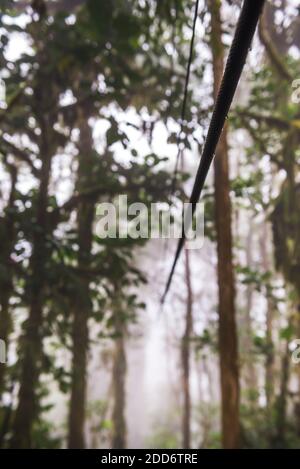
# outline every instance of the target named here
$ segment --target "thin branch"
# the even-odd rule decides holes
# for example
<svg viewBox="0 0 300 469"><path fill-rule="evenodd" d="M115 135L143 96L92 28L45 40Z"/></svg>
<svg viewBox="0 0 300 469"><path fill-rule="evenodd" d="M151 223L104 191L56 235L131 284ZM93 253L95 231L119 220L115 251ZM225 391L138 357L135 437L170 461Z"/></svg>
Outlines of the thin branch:
<svg viewBox="0 0 300 469"><path fill-rule="evenodd" d="M17 147L12 143L7 140L2 136L0 143L4 146L4 150L2 147L1 150L3 152L7 152L11 153L18 159L27 163L30 167L34 176L38 178L39 178L40 174L40 172L34 165L32 161L28 155L25 151Z"/></svg>
<svg viewBox="0 0 300 469"><path fill-rule="evenodd" d="M253 119L260 123L263 122L280 130L290 130L292 127L300 131L298 121L294 120L287 120L277 116L266 115L260 114L242 109L237 109L236 111L239 116L244 117L249 119Z"/></svg>
<svg viewBox="0 0 300 469"><path fill-rule="evenodd" d="M269 34L266 22L265 14L262 14L261 18L259 22L259 28L258 28L260 40L264 46L268 56L271 62L278 73L283 79L289 82L292 82L292 77L283 60L280 54L273 43Z"/></svg>

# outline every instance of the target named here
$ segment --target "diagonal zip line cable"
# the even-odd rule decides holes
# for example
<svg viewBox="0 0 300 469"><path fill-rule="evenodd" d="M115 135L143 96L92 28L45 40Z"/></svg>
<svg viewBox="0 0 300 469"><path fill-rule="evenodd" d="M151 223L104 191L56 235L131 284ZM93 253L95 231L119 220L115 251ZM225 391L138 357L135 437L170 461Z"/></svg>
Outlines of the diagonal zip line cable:
<svg viewBox="0 0 300 469"><path fill-rule="evenodd" d="M194 46L196 25L197 21L199 5L199 0L196 0L194 14L192 30L192 35L191 37L189 54L187 68L185 79L183 100L182 105L180 120L180 128L177 137L177 143L178 149L172 182L171 189L171 197L173 196L175 189L176 182L178 171L179 161L183 150L180 143L181 138L183 131L183 124L185 120L188 92L188 88L190 76L191 65L192 63Z"/></svg>
<svg viewBox="0 0 300 469"><path fill-rule="evenodd" d="M195 214L196 205L200 197L220 137L240 78L243 70L256 28L265 0L244 0L243 4L226 64L217 98L215 104L203 150L189 202L192 208L191 214ZM182 235L178 243L177 248L172 266L161 301L163 304L170 287L176 266L185 241L185 235L193 218L191 216L189 220L184 220L183 226Z"/></svg>

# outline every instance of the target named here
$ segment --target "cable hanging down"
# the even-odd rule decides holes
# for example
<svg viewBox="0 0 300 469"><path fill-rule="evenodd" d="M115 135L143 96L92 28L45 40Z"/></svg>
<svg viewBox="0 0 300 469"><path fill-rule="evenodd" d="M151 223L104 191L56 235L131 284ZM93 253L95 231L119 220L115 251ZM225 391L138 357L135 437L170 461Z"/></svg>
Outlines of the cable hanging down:
<svg viewBox="0 0 300 469"><path fill-rule="evenodd" d="M188 61L186 74L185 79L183 99L180 120L180 129L177 136L177 142L178 150L175 164L174 171L171 188L171 197L174 195L178 171L179 161L183 150L180 144L180 140L183 132L183 125L185 120L186 114L186 110L188 94L188 87L189 83L191 66L193 57L193 53L195 36L196 26L198 14L199 4L199 0L196 0L194 14L192 30L192 34L190 44Z"/></svg>
<svg viewBox="0 0 300 469"><path fill-rule="evenodd" d="M229 112L232 101L240 79L259 19L265 0L244 0L225 68L210 123L207 135L189 202L192 207L191 214L194 215L197 203L199 199L210 167L214 156L219 139ZM188 222L184 224L182 235L178 243L174 259L172 266L161 301L163 304L170 287L176 266L185 241L185 234L192 220L192 216Z"/></svg>

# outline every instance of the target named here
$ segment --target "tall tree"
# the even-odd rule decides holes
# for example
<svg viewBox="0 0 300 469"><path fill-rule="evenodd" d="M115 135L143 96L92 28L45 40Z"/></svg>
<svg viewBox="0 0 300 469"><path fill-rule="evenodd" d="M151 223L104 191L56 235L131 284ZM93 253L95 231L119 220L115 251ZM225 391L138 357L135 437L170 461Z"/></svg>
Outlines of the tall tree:
<svg viewBox="0 0 300 469"><path fill-rule="evenodd" d="M77 264L79 273L75 292L72 303L73 314L72 339L72 370L71 393L69 422L68 443L69 448L78 449L85 447L84 427L85 419L86 392L87 356L89 343L88 320L91 315L91 297L89 284L90 279L86 272L90 268L91 260L91 255L96 198L92 196L89 198L84 198L78 203L77 212L78 254ZM78 115L79 113L78 125L80 132L78 148L79 156L78 155L77 190L79 196L91 186L93 179L94 167L94 156L92 130L88 123L88 116L79 106Z"/></svg>
<svg viewBox="0 0 300 469"><path fill-rule="evenodd" d="M113 358L112 380L113 386L113 404L112 421L113 425L112 438L112 448L117 449L122 449L126 448L126 420L125 415L126 393L126 355L125 346L126 324L126 317L122 308L122 302L120 298L120 293L116 288L114 298L112 304L115 333L115 340Z"/></svg>
<svg viewBox="0 0 300 469"><path fill-rule="evenodd" d="M222 408L222 439L224 448L238 448L240 444L239 399L239 382L238 349L235 310L235 290L232 254L231 209L228 158L227 128L225 128L220 139L216 152L214 164L215 212L217 239L218 268L219 314L219 343ZM209 0L209 7L211 18L211 46L213 61L213 80L214 98L216 99L223 72L224 60L224 48L222 40L221 1Z"/></svg>
<svg viewBox="0 0 300 469"><path fill-rule="evenodd" d="M273 402L274 394L274 350L273 333L274 311L274 301L270 293L267 288L267 300L266 323L266 337L267 345L265 369L265 385L266 395L268 410L271 411ZM271 270L271 268L268 250L268 244L269 238L268 227L267 223L264 223L262 229L261 237L260 241L261 259L263 269L266 274Z"/></svg>
<svg viewBox="0 0 300 469"><path fill-rule="evenodd" d="M193 325L193 294L191 280L191 266L190 253L187 248L185 251L185 281L187 293L186 301L185 330L182 339L181 349L182 369L183 395L183 404L182 427L182 440L183 448L189 449L191 445L191 403L190 386L191 352L191 348L190 344Z"/></svg>
<svg viewBox="0 0 300 469"><path fill-rule="evenodd" d="M4 216L1 222L0 237L0 267L1 271L0 278L0 339L3 340L6 345L6 352L7 352L9 341L9 334L11 330L11 314L9 302L13 291L13 269L11 255L14 247L15 237L15 222L14 217L16 194L17 170L15 165L7 163L8 169L10 174L11 184L9 197ZM6 364L2 363L0 365L0 399L6 386L4 382Z"/></svg>
<svg viewBox="0 0 300 469"><path fill-rule="evenodd" d="M51 89L45 87L45 80L50 77L41 76L40 84L34 89L35 101L35 115L41 131L40 156L42 160L38 193L36 203L36 225L34 229L32 243L32 254L30 262L30 270L31 274L28 286L29 313L22 341L22 359L18 405L14 419L13 434L11 443L12 447L23 448L30 448L32 444L32 432L33 424L37 411L36 391L42 359L42 334L44 299L44 290L46 286L46 264L49 254L49 245L48 241L50 236L48 218L48 211L49 183L51 171L51 163L57 147L57 140L54 130L55 119L53 111L56 107L57 94L56 99ZM44 60L48 61L45 54Z"/></svg>

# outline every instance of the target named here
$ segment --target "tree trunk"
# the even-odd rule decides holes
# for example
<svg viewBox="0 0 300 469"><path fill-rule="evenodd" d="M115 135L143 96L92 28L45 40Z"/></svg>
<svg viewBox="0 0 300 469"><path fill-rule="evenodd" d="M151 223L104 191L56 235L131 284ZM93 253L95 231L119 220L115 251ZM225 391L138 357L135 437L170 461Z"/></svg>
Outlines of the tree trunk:
<svg viewBox="0 0 300 469"><path fill-rule="evenodd" d="M46 284L46 270L45 266L49 255L49 247L47 242L48 232L48 218L47 214L48 196L48 187L49 183L52 157L53 143L54 136L52 134L53 123L46 115L40 117L40 124L42 132L42 141L40 150L42 158L42 164L39 191L37 201L36 224L36 229L34 230L32 252L30 263L30 267L31 275L28 287L29 309L29 315L25 327L24 336L22 340L22 360L20 378L20 386L18 400L18 404L13 425L13 430L11 443L11 447L16 448L32 448L32 429L34 421L38 411L38 406L36 400L36 390L41 369L42 350L42 333L44 289Z"/></svg>
<svg viewBox="0 0 300 469"><path fill-rule="evenodd" d="M255 391L257 388L257 379L256 375L254 362L253 357L253 347L252 326L251 313L253 298L253 285L248 283L246 291L246 300L245 323L245 334L243 346L246 359L246 383L247 389L250 389L250 391ZM252 221L250 221L249 232L248 231L246 253L247 265L249 268L253 268L252 252L253 226ZM256 400L251 397L250 401L250 405L254 404Z"/></svg>
<svg viewBox="0 0 300 469"><path fill-rule="evenodd" d="M1 280L0 285L0 339L4 341L6 354L7 356L9 345L9 335L11 331L11 322L9 301L13 291L13 275L11 261L10 257L12 252L15 240L15 222L13 212L16 195L17 171L14 166L10 166L11 184L10 194L7 207L7 212L3 224L3 233L1 233L1 245L0 262L6 274L5 278ZM3 447L4 441L9 429L12 411L11 405L5 408L0 431L0 448ZM5 378L6 370L6 363L0 363L0 400L6 388ZM12 392L13 387L12 385L11 390Z"/></svg>
<svg viewBox="0 0 300 469"><path fill-rule="evenodd" d="M190 449L191 441L190 423L191 411L190 382L190 341L192 330L192 292L190 266L190 253L186 248L185 253L185 276L187 291L186 309L185 326L185 332L182 339L182 345L181 350L182 362L183 384L183 409L182 426L183 448L186 449Z"/></svg>
<svg viewBox="0 0 300 469"><path fill-rule="evenodd" d="M267 297L266 327L266 334L267 348L265 368L265 389L267 405L267 408L271 411L274 400L274 355L273 332L273 324L274 308L272 300L269 295ZM268 232L268 228L266 223L264 223L263 230L261 235L260 246L262 265L263 269L265 273L270 271L270 262L267 250L268 241L269 239Z"/></svg>
<svg viewBox="0 0 300 469"><path fill-rule="evenodd" d="M86 409L86 388L87 358L89 342L88 321L92 307L90 296L90 286L88 278L84 274L78 278L78 282L74 296L73 312L72 347L72 376L68 439L68 447L71 449L80 449L85 447L84 429ZM78 256L78 270L82 269L83 271L90 266L94 217L95 213L95 200L85 200L79 203L77 214L78 236L79 251ZM77 183L78 187L78 192L84 191L90 185L94 167L92 131L83 113L80 117L79 127L80 131L79 158L78 177Z"/></svg>
<svg viewBox="0 0 300 469"><path fill-rule="evenodd" d="M115 325L116 335L115 348L113 362L113 390L114 400L112 418L113 424L112 447L114 449L124 449L126 446L126 421L125 416L126 394L125 384L126 374L126 363L125 342L124 338L125 334L125 326L120 316L121 312L116 307L115 316Z"/></svg>
<svg viewBox="0 0 300 469"><path fill-rule="evenodd" d="M297 434L300 439L300 366L298 365L296 370L297 374L298 382L298 398L295 407L296 422ZM300 297L300 293L298 290L297 294L298 294L297 315L296 319L297 335L298 339L300 336L300 300L299 302Z"/></svg>
<svg viewBox="0 0 300 469"><path fill-rule="evenodd" d="M13 249L15 237L14 218L12 211L14 208L16 193L17 171L13 166L10 167L11 179L11 188L5 218L2 223L1 241L0 264L6 277L1 276L0 289L0 339L3 340L6 346L6 352L7 354L9 335L11 328L11 323L9 303L13 288L13 275L10 257ZM5 376L6 364L0 363L0 400L4 390L4 378Z"/></svg>
<svg viewBox="0 0 300 469"><path fill-rule="evenodd" d="M285 446L286 432L286 415L287 409L288 387L289 381L290 361L290 357L289 344L287 340L285 351L282 358L281 381L280 390L280 394L277 401L276 424L276 434L275 447L281 448Z"/></svg>
<svg viewBox="0 0 300 469"><path fill-rule="evenodd" d="M239 408L239 378L237 337L235 313L235 292L232 255L231 211L229 177L227 133L224 127L216 153L214 162L215 178L215 200L218 262L219 308L219 340L220 368L222 403L222 439L224 448L238 448L240 443ZM210 0L209 5L211 16L211 44L213 59L214 89L214 97L216 98L223 71L224 49L222 42L222 28L220 10L221 1L217 0Z"/></svg>

